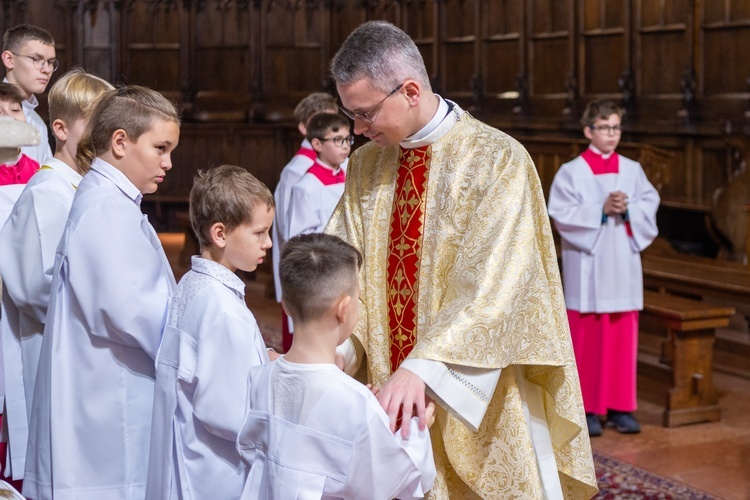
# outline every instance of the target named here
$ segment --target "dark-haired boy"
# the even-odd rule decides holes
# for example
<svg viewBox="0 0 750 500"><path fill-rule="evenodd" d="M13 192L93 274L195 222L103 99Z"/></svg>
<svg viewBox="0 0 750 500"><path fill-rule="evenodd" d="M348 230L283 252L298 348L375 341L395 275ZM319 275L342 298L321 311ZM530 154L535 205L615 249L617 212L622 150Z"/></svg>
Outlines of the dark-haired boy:
<svg viewBox="0 0 750 500"><path fill-rule="evenodd" d="M250 370L246 417L236 445L250 471L242 499L333 498L409 499L422 497L433 485L435 469L428 429L419 431L417 416L410 421L411 435L407 441L389 430L389 418L370 390L341 371L335 364L336 347L348 339L357 321L359 301L359 269L363 260L358 251L338 237L317 233L297 236L287 242L281 256L280 271L284 306L296 326L290 351L272 363ZM434 420L434 406L431 402L426 411L428 427Z"/></svg>
<svg viewBox="0 0 750 500"><path fill-rule="evenodd" d="M2 60L6 71L5 82L14 84L21 92L23 96L23 111L27 122L33 125L39 132L40 141L39 145L23 147L21 151L41 165L52 154L49 143L47 125L35 110L39 103L35 95L43 93L46 89L52 74L59 65L56 55L54 38L47 30L30 24L21 24L7 30L3 38Z"/></svg>

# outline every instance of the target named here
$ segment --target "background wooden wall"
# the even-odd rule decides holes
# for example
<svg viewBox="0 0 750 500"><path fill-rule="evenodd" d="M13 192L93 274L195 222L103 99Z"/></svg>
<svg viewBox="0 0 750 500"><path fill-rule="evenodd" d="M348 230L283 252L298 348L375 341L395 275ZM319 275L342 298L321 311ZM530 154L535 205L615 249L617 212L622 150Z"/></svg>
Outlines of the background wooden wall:
<svg viewBox="0 0 750 500"><path fill-rule="evenodd" d="M62 70L77 65L115 82L143 84L155 88L176 101L183 108L184 124L174 167L155 200L180 201L187 195L195 169L227 162L245 166L273 189L279 172L300 141L290 113L299 100L312 91L336 91L328 75L328 62L349 33L361 22L384 18L404 28L414 39L422 52L435 89L481 118L521 139L533 156L546 189L560 163L572 158L583 145L577 118L588 100L605 96L619 100L627 109L623 153L643 160L662 192L661 230L679 244L682 221L708 211L714 190L729 183L744 169L742 145L750 131L750 2L746 0L1 0L1 30L22 22L37 24L53 32Z"/></svg>

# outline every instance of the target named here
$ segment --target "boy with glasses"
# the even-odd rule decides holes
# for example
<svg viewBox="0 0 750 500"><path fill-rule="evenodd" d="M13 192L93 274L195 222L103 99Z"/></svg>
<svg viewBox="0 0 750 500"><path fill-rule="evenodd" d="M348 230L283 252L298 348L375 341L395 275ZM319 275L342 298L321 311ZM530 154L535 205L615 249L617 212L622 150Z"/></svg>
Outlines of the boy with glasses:
<svg viewBox="0 0 750 500"><path fill-rule="evenodd" d="M311 119L307 127L307 137L318 156L313 164L291 190L289 212L285 226L287 230L285 237L287 241L296 235L323 231L344 190L346 174L345 165L355 138L351 135L348 120L343 116L332 113L320 113Z"/></svg>
<svg viewBox="0 0 750 500"><path fill-rule="evenodd" d="M608 424L622 433L639 433L641 428L632 413L637 407L636 386L638 311L643 308L643 290L640 252L650 245L657 235L656 214L660 200L658 193L648 180L640 164L617 154L615 150L620 141L622 110L611 100L591 102L584 112L581 122L585 137L591 141L589 148L576 158L560 167L550 189L549 212L562 239L562 262L565 298L572 339L581 385L589 435L598 436L602 434L600 416L606 415Z"/></svg>
<svg viewBox="0 0 750 500"><path fill-rule="evenodd" d="M54 38L49 32L39 27L27 24L21 24L6 31L3 38L3 46L2 59L6 72L5 82L11 83L17 86L23 95L23 109L26 121L39 130L40 142L37 146L32 146L21 148L25 154L41 164L52 154L49 144L47 127L45 123L35 110L39 103L35 95L45 91L53 72L58 68L59 63L56 57Z"/></svg>

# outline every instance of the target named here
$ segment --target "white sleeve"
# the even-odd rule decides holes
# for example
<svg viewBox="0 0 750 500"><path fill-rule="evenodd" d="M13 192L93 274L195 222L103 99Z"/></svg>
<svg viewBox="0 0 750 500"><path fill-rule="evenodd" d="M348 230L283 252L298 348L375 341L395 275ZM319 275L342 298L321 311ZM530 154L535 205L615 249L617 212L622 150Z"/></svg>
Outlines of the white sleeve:
<svg viewBox="0 0 750 500"><path fill-rule="evenodd" d="M245 415L245 404L249 371L253 367L269 361L258 326L248 311L248 315L232 314L221 314L214 320L200 326L202 330L197 348L197 358L194 379L196 383L193 399L193 414L211 433L235 443Z"/></svg>
<svg viewBox="0 0 750 500"><path fill-rule="evenodd" d="M353 446L353 453L346 476L346 483L343 494L344 498L356 498L365 490L370 498L398 498L402 500L421 498L432 488L436 474L430 438L428 430L419 431L416 417L411 420L411 432L409 440L403 440L390 432L388 417L375 401L365 433Z"/></svg>
<svg viewBox="0 0 750 500"><path fill-rule="evenodd" d="M628 218L633 235L632 240L635 246L636 251L642 251L650 245L658 234L658 229L656 221L656 213L659 207L660 199L658 192L648 180L641 167L639 170L636 182L636 193L633 194L628 201Z"/></svg>
<svg viewBox="0 0 750 500"><path fill-rule="evenodd" d="M586 201L575 185L567 169L563 165L556 175L550 189L548 212L562 238L575 247L589 254L593 253L600 234L602 225L603 203Z"/></svg>
<svg viewBox="0 0 750 500"><path fill-rule="evenodd" d="M428 388L428 395L476 432L484 416L499 379L501 370L482 369L443 363L438 361L423 359L412 359L408 358L399 366L414 373L424 381Z"/></svg>
<svg viewBox="0 0 750 500"><path fill-rule="evenodd" d="M321 220L318 199L309 190L305 189L298 184L291 189L287 219L284 226L286 231L285 238L286 241L299 234L303 234L323 231L328 220Z"/></svg>
<svg viewBox="0 0 750 500"><path fill-rule="evenodd" d="M132 347L139 346L152 358L156 356L166 318L169 295L174 286L174 278L166 266L161 243L145 217L124 207L122 203L113 203L90 210L68 234L69 241L60 248L66 252L65 280L69 282L71 298L80 308L79 314L88 331L93 335Z"/></svg>

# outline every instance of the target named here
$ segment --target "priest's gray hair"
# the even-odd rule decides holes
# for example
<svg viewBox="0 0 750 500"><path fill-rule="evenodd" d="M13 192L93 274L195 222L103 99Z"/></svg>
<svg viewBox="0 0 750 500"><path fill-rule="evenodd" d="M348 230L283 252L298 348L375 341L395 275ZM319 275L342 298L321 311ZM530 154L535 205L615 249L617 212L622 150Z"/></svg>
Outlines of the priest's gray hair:
<svg viewBox="0 0 750 500"><path fill-rule="evenodd" d="M407 79L413 79L420 83L425 90L431 91L431 86L422 56L413 40L403 31L389 22L381 21L372 21L361 25L350 34L331 62L331 75L337 84L344 85L352 84L366 77L376 89L388 93Z"/></svg>

